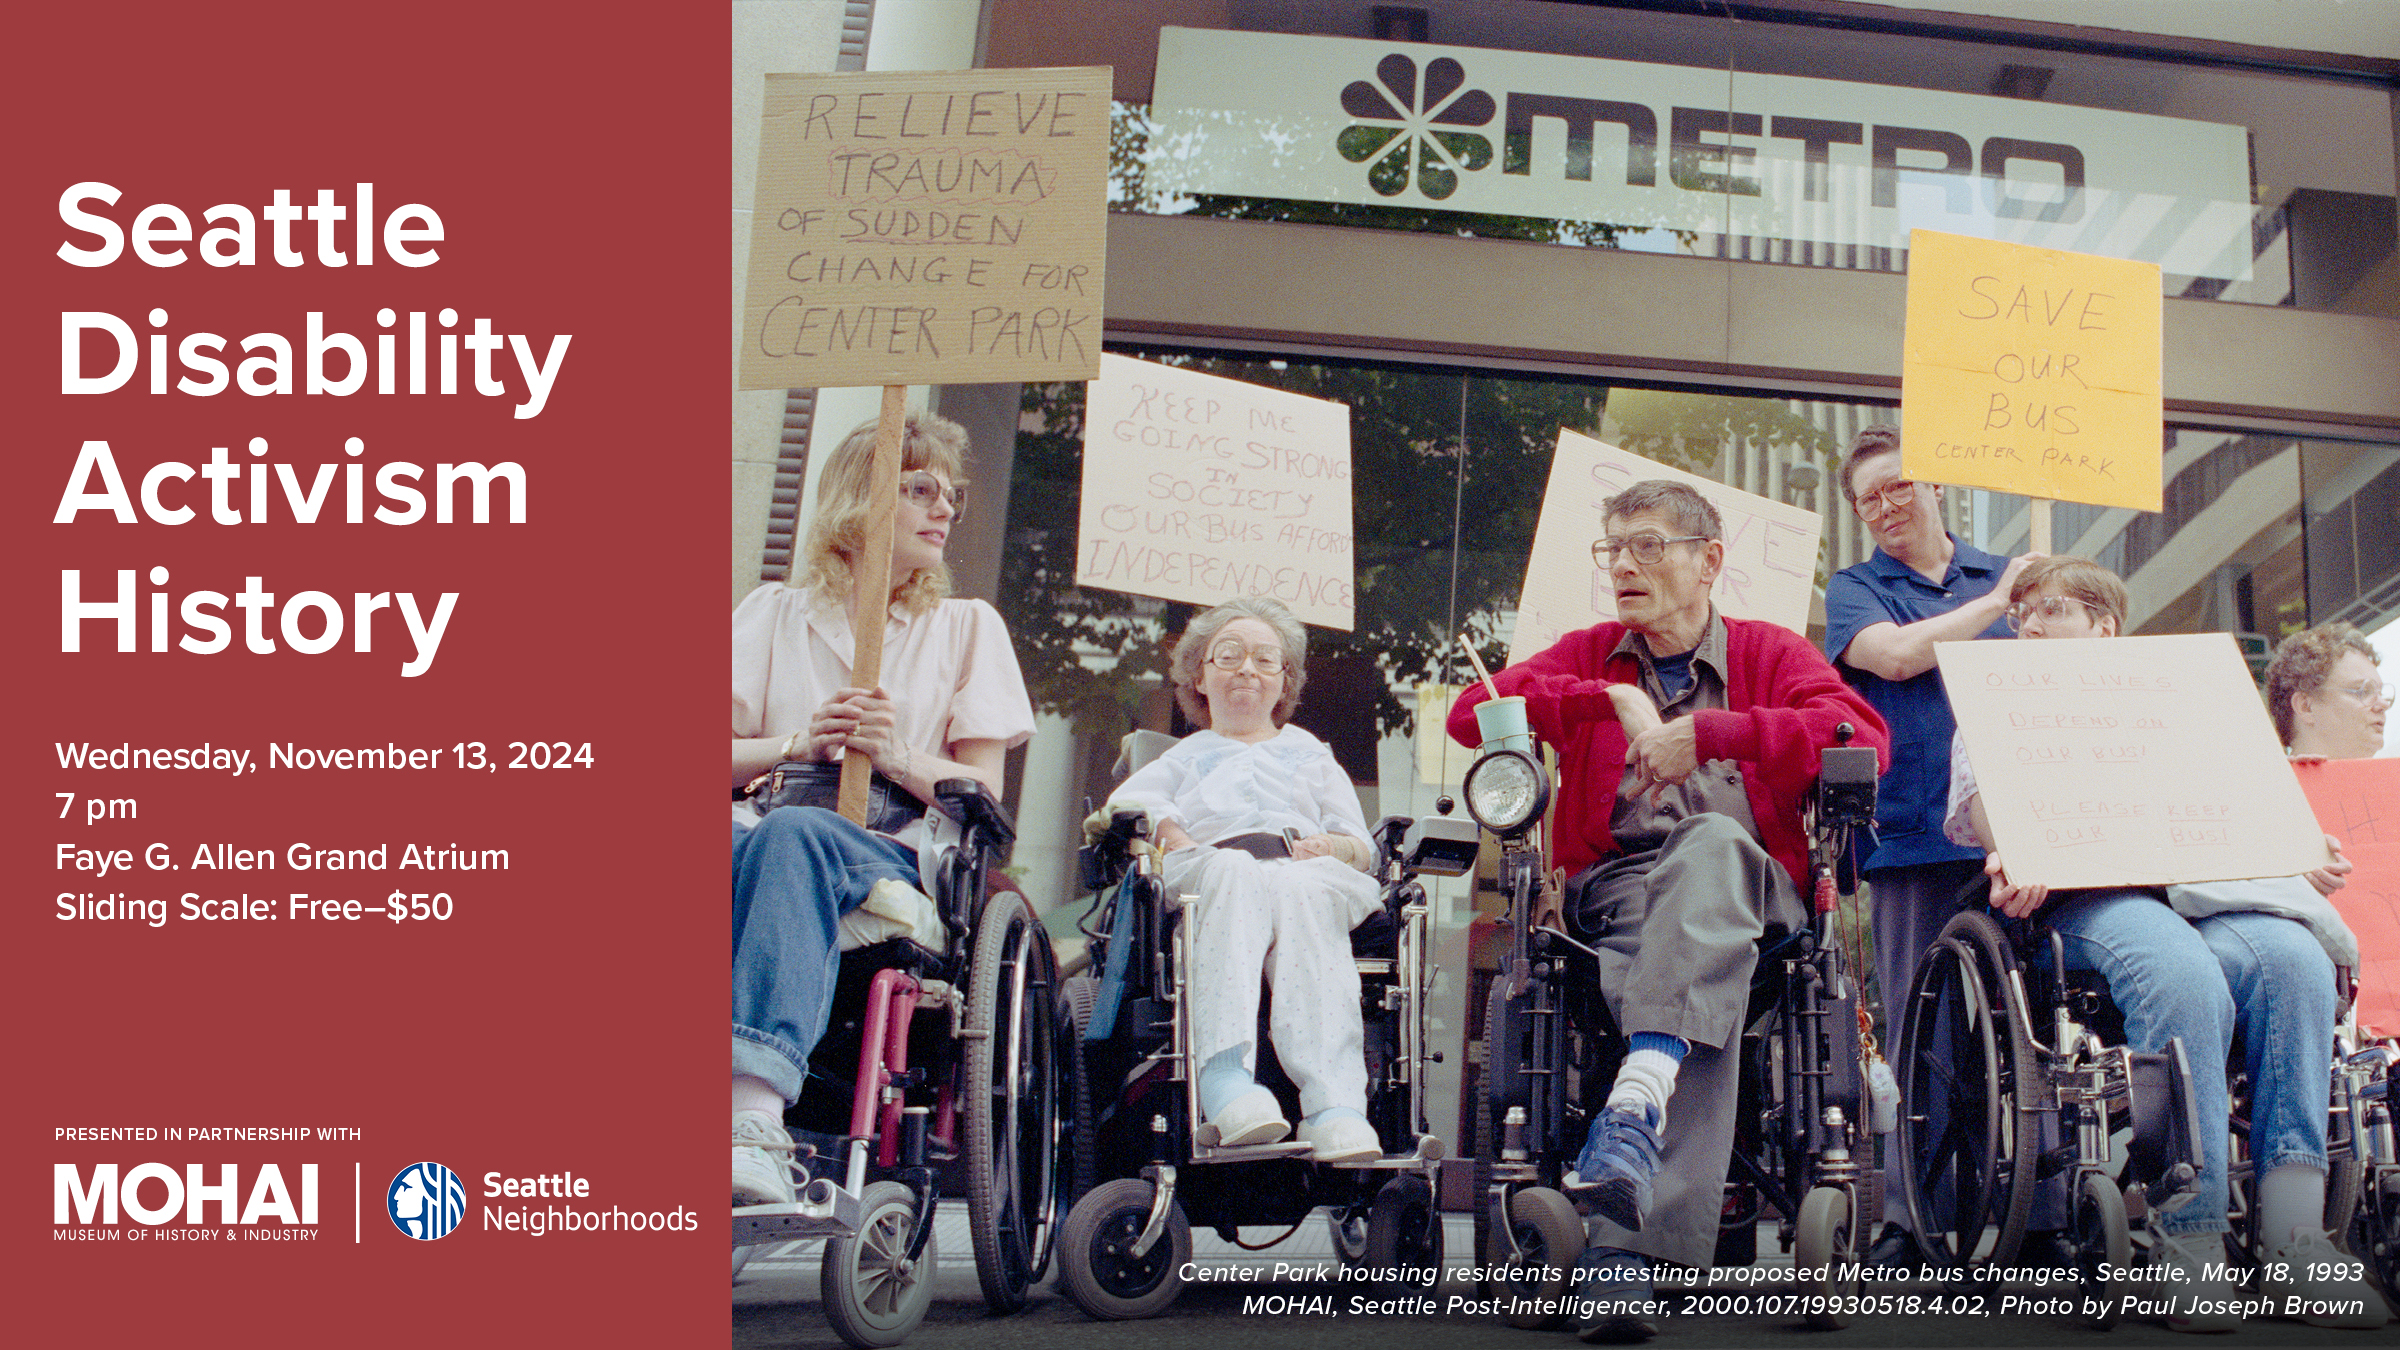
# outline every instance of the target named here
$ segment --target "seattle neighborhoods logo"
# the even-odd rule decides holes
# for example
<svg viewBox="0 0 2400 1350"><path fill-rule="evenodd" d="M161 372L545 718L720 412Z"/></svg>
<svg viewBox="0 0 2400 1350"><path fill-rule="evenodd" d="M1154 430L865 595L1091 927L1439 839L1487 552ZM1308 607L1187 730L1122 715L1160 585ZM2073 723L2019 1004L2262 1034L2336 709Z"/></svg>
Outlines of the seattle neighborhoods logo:
<svg viewBox="0 0 2400 1350"><path fill-rule="evenodd" d="M1491 141L1483 134L1441 127L1485 127L1498 112L1494 97L1481 89L1464 89L1464 68L1453 57L1436 58L1420 73L1414 58L1395 52L1379 61L1376 71L1382 90L1364 79L1351 82L1341 93L1342 108L1361 122L1340 132L1336 145L1342 157L1356 164L1381 156L1368 170L1368 183L1379 196L1395 197L1407 189L1413 172L1419 193L1431 200L1445 200L1457 189L1459 172L1481 170L1493 160Z"/></svg>
<svg viewBox="0 0 2400 1350"><path fill-rule="evenodd" d="M412 1238L431 1241L447 1235L462 1222L466 1208L463 1184L457 1174L437 1162L420 1162L406 1166L395 1175L386 1193L386 1211L400 1232Z"/></svg>

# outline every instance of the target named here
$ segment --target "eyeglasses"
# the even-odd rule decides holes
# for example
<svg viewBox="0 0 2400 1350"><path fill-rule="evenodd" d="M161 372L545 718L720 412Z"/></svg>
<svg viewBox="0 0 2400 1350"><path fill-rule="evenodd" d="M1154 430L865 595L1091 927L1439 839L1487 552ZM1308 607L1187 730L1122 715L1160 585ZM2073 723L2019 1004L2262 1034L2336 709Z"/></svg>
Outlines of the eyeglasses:
<svg viewBox="0 0 2400 1350"><path fill-rule="evenodd" d="M1592 556L1596 564L1604 568L1612 566L1620 552L1630 551L1637 562L1646 565L1656 564L1664 558L1667 544L1704 541L1708 536L1700 535L1671 537L1645 532L1626 539L1600 539L1592 544Z"/></svg>
<svg viewBox="0 0 2400 1350"><path fill-rule="evenodd" d="M2395 705L2395 687L2388 683L2378 686L2365 682L2352 685L2336 686L2340 691L2370 709L2379 708L2388 709Z"/></svg>
<svg viewBox="0 0 2400 1350"><path fill-rule="evenodd" d="M1914 502L1919 484L1909 480L1897 480L1876 490L1858 495L1854 501L1854 508L1862 521L1872 521L1878 519L1889 511L1904 508Z"/></svg>
<svg viewBox="0 0 2400 1350"><path fill-rule="evenodd" d="M2006 613L2006 621L2012 632L2019 631L2037 615L2045 623L2054 623L2066 617L2069 612L2068 605L2080 606L2097 620L2098 611L2087 602L2071 597L2052 595L2013 604Z"/></svg>
<svg viewBox="0 0 2400 1350"><path fill-rule="evenodd" d="M1284 669L1284 655L1280 648L1267 646L1245 647L1237 641L1228 640L1212 648L1208 656L1209 662L1220 670L1237 673L1246 664L1254 664L1261 675L1277 675Z"/></svg>
<svg viewBox="0 0 2400 1350"><path fill-rule="evenodd" d="M937 499L947 497L954 522L963 518L966 498L966 487L962 484L945 488L937 477L924 469L903 475L898 481L900 497L921 509L929 510Z"/></svg>

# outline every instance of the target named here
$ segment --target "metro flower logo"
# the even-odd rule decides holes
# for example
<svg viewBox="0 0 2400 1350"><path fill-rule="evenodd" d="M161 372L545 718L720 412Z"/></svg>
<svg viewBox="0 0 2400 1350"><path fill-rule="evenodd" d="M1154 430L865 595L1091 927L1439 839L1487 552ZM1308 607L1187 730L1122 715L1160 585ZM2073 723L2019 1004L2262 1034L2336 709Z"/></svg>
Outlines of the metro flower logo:
<svg viewBox="0 0 2400 1350"><path fill-rule="evenodd" d="M1365 80L1352 81L1341 93L1343 108L1362 123L1343 130L1336 141L1343 158L1358 164L1380 156L1368 171L1369 184L1381 197L1397 196L1408 188L1413 158L1417 188L1428 200L1443 201L1456 190L1459 172L1480 170L1492 161L1492 146L1485 135L1442 127L1482 127L1491 121L1497 110L1493 97L1481 90L1461 90L1465 80L1462 64L1448 56L1436 59L1424 69L1421 84L1415 60L1395 52L1380 61L1375 71L1383 89Z"/></svg>

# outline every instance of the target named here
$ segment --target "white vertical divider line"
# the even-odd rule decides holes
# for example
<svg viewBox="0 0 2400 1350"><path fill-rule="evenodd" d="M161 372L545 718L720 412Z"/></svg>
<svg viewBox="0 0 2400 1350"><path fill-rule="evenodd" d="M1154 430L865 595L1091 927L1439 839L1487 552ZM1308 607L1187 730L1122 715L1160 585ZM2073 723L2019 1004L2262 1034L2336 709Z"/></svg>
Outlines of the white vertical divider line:
<svg viewBox="0 0 2400 1350"><path fill-rule="evenodd" d="M361 1216L363 1209L363 1193L360 1172L361 1164L354 1160L354 1179L353 1236L355 1245L361 1243Z"/></svg>

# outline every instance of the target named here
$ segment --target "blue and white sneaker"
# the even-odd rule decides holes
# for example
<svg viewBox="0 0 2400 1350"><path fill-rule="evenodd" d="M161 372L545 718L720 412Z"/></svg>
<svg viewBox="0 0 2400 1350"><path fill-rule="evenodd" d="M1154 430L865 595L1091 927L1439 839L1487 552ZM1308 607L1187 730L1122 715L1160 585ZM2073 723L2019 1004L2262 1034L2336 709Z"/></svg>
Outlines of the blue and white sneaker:
<svg viewBox="0 0 2400 1350"><path fill-rule="evenodd" d="M1645 1342L1659 1334L1663 1305L1656 1297L1648 1257L1618 1248L1599 1247L1586 1250L1577 1261L1570 1293L1587 1302L1578 1326L1578 1339L1586 1343L1623 1344Z"/></svg>
<svg viewBox="0 0 2400 1350"><path fill-rule="evenodd" d="M1594 1121L1573 1173L1564 1179L1568 1189L1589 1201L1600 1215L1625 1230L1639 1232L1653 1193L1653 1184L1661 1169L1661 1146L1658 1133L1664 1115L1654 1106L1606 1108Z"/></svg>

